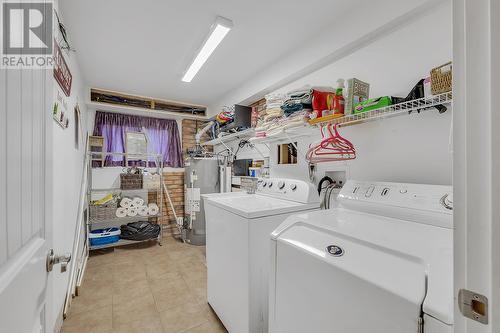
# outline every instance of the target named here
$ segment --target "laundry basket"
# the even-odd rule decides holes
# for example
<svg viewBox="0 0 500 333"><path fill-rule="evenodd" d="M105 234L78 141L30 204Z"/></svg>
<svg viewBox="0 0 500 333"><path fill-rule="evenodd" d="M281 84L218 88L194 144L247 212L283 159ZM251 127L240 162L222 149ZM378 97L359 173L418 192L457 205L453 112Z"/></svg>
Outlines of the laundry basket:
<svg viewBox="0 0 500 333"><path fill-rule="evenodd" d="M144 189L153 190L158 190L160 187L160 180L161 178L159 174L144 174L143 179L143 187Z"/></svg>
<svg viewBox="0 0 500 333"><path fill-rule="evenodd" d="M93 220L105 220L112 219L116 217L115 213L117 209L117 203L116 201L112 201L102 205L95 205L91 204L90 207L90 219Z"/></svg>
<svg viewBox="0 0 500 333"><path fill-rule="evenodd" d="M246 190L247 193L250 194L255 194L258 182L258 179L253 177L241 177L241 183L240 188Z"/></svg>

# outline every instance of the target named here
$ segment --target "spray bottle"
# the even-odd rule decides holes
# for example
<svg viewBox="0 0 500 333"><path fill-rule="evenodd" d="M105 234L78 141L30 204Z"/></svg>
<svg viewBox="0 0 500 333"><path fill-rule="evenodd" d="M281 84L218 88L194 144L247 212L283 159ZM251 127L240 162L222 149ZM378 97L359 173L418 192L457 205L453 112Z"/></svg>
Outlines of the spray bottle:
<svg viewBox="0 0 500 333"><path fill-rule="evenodd" d="M345 105L345 101L343 95L343 90L345 86L344 83L344 79L338 79L337 82L338 85L335 93L334 100L334 114L344 114Z"/></svg>

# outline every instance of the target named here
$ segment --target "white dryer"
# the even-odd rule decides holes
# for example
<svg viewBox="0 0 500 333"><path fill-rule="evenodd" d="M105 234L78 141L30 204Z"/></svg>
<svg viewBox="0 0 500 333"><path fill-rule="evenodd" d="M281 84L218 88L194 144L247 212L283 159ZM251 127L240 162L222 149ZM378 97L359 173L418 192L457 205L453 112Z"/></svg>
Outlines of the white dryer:
<svg viewBox="0 0 500 333"><path fill-rule="evenodd" d="M319 209L319 197L313 185L303 181L288 179L259 179L256 195L242 192L203 196L206 218L206 244L208 301L230 333L264 333L268 331L268 283L270 243L270 233L291 215L301 212Z"/></svg>
<svg viewBox="0 0 500 333"><path fill-rule="evenodd" d="M290 217L272 233L272 266L270 274L270 333L302 333L306 332L323 333L339 332L348 333L410 333L414 332L439 333L451 333L453 321L453 233L451 187L444 186L348 181L339 194L340 208L300 214Z"/></svg>

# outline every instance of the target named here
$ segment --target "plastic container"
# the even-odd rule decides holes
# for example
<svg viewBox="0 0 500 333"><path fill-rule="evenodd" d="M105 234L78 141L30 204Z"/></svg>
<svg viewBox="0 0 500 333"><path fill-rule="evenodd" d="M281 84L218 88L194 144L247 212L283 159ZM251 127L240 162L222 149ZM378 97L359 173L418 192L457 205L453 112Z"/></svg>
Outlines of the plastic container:
<svg viewBox="0 0 500 333"><path fill-rule="evenodd" d="M345 100L343 96L343 90L345 87L344 83L344 79L339 79L337 80L338 86L334 97L333 106L334 111L333 114L339 114L343 115L345 111Z"/></svg>
<svg viewBox="0 0 500 333"><path fill-rule="evenodd" d="M111 227L113 228L98 229L91 231L89 235L90 243L91 246L95 246L102 245L111 244L119 241L120 239L121 230L116 227Z"/></svg>
<svg viewBox="0 0 500 333"><path fill-rule="evenodd" d="M374 98L363 102L356 105L354 110L354 114L365 112L377 109L391 105L392 105L392 99L388 96L383 96L385 97Z"/></svg>
<svg viewBox="0 0 500 333"><path fill-rule="evenodd" d="M252 177L260 177L261 175L261 168L259 167L249 167L249 176Z"/></svg>

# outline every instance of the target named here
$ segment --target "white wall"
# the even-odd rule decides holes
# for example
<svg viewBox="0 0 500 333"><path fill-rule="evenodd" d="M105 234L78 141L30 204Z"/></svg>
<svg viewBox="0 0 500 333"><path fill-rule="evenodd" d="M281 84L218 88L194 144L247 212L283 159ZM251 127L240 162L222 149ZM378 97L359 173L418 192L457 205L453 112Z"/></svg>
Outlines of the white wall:
<svg viewBox="0 0 500 333"><path fill-rule="evenodd" d="M69 125L68 129L62 129L54 120L53 127L53 248L57 254L72 252L79 204L79 196L82 177L84 158L84 147L87 128L87 117L84 86L77 59L78 53L63 51L72 75L71 95L66 97L54 79L52 83L55 102L58 89L65 100L67 107L66 113L69 117ZM51 315L53 314L51 325L58 325L57 321L63 308L68 282L69 273L60 273L57 266L52 274L53 292ZM75 146L75 139L74 108L77 102L81 112L81 124L83 136L80 140L80 145L78 150ZM64 13L59 13L63 21L64 21ZM74 260L78 260L73 252Z"/></svg>
<svg viewBox="0 0 500 333"><path fill-rule="evenodd" d="M357 149L358 158L354 161L322 163L318 165L317 179L321 178L326 170L346 170L348 177L353 179L440 184L452 184L452 156L449 143L451 124L451 111L440 115L435 111L426 111L425 113L387 119L339 129L341 134L353 142ZM437 7L432 11L349 55L334 62L277 90L282 92L308 84L315 85L334 85L337 79L355 77L370 83L370 97L385 95L406 96L416 82L421 78L429 75L430 69L452 59L451 4L447 3ZM270 151L270 171L272 177L287 177L308 180L307 164L303 157L299 157L299 165L276 165L277 147L273 144ZM318 129L316 137L298 139L299 150L304 154L309 144L320 137ZM249 95L254 90L248 90Z"/></svg>

